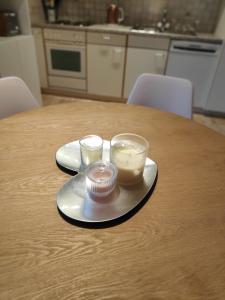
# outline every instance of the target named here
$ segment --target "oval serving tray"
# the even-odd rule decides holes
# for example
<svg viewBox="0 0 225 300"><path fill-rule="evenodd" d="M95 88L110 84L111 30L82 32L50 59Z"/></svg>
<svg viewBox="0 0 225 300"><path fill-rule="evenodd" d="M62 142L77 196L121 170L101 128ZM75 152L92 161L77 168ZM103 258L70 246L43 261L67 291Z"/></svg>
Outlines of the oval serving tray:
<svg viewBox="0 0 225 300"><path fill-rule="evenodd" d="M124 186L118 185L111 197L100 200L94 200L89 197L87 192L85 178L84 174L80 173L73 177L67 182L64 185L57 193L57 205L59 210L68 217L74 220L89 223L97 223L111 221L123 216L135 208L144 198L148 193L153 185L157 175L157 164L148 158L147 158L143 176L143 182L140 183L133 186Z"/></svg>
<svg viewBox="0 0 225 300"><path fill-rule="evenodd" d="M118 184L113 194L106 198L102 199L94 200L89 197L86 186L85 175L80 170L81 161L80 156L80 151L79 140L66 144L59 148L56 154L56 160L59 165L71 171L80 172L76 175L63 185L61 189L58 191L56 199L58 208L61 213L73 220L88 223L101 223L117 219L127 214L141 203L154 185L157 175L157 164L149 158L146 159L146 162L143 175L143 180L141 183L131 186L123 186ZM110 142L104 139L103 148L103 160L108 161L110 160Z"/></svg>

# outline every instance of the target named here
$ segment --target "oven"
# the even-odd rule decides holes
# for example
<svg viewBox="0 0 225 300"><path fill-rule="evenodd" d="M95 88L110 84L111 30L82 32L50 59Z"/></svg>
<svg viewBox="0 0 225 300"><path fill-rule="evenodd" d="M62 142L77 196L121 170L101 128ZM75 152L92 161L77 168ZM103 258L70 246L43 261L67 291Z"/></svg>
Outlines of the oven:
<svg viewBox="0 0 225 300"><path fill-rule="evenodd" d="M73 89L86 89L86 54L85 35L84 31L65 30L49 29L44 30L45 43L46 55L48 70L48 79L50 87L57 87Z"/></svg>
<svg viewBox="0 0 225 300"><path fill-rule="evenodd" d="M57 75L67 77L85 78L85 73L86 68L85 63L85 45L77 45L73 43L65 42L55 42L47 41L46 44L48 70L49 75Z"/></svg>

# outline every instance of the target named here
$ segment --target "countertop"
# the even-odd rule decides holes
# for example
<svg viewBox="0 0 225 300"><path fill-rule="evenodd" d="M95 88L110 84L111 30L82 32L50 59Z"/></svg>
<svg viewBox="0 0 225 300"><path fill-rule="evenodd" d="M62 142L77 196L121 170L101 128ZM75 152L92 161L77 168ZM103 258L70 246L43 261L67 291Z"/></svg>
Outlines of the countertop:
<svg viewBox="0 0 225 300"><path fill-rule="evenodd" d="M136 35L151 36L180 40L188 40L193 41L206 42L220 44L223 42L223 39L213 34L198 33L195 35L181 34L170 32L161 33L149 28L148 31L142 30L132 30L131 26L120 25L114 24L99 24L88 26L84 26L64 25L58 24L38 23L34 23L31 27L50 28L54 29L75 30L79 30L89 32L104 32L128 34Z"/></svg>
<svg viewBox="0 0 225 300"><path fill-rule="evenodd" d="M28 37L32 37L31 35L17 34L19 35L11 36L0 36L0 43L2 43L10 41L15 41L27 38Z"/></svg>

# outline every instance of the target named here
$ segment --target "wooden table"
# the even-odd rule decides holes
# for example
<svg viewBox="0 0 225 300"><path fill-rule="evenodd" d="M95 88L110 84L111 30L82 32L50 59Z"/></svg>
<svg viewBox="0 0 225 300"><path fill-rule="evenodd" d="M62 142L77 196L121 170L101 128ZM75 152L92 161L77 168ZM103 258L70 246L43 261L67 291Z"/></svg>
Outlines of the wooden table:
<svg viewBox="0 0 225 300"><path fill-rule="evenodd" d="M128 299L186 299L225 299L225 137L203 126L175 115L147 108L123 104L88 102L55 105L16 115L0 122L0 199L1 203L0 216L0 299L103 299L107 300ZM74 226L65 221L59 214L56 207L56 192L71 177L57 168L55 161L55 152L62 145L91 133L98 134L106 140L121 132L132 132L146 137L150 142L150 157L158 163L159 174L156 188L147 203L130 219L114 227L99 229L90 229Z"/></svg>

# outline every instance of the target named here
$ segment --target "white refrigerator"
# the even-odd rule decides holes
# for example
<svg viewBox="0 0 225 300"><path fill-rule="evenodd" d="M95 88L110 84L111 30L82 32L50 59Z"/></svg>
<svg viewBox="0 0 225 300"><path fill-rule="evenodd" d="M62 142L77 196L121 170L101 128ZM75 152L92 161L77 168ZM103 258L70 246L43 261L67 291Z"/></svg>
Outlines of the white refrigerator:
<svg viewBox="0 0 225 300"><path fill-rule="evenodd" d="M31 35L20 35L12 37L0 37L0 77L15 76L20 77L27 85L31 91L33 95L38 101L41 106L42 104L42 100L38 70L35 48L33 36Z"/></svg>

